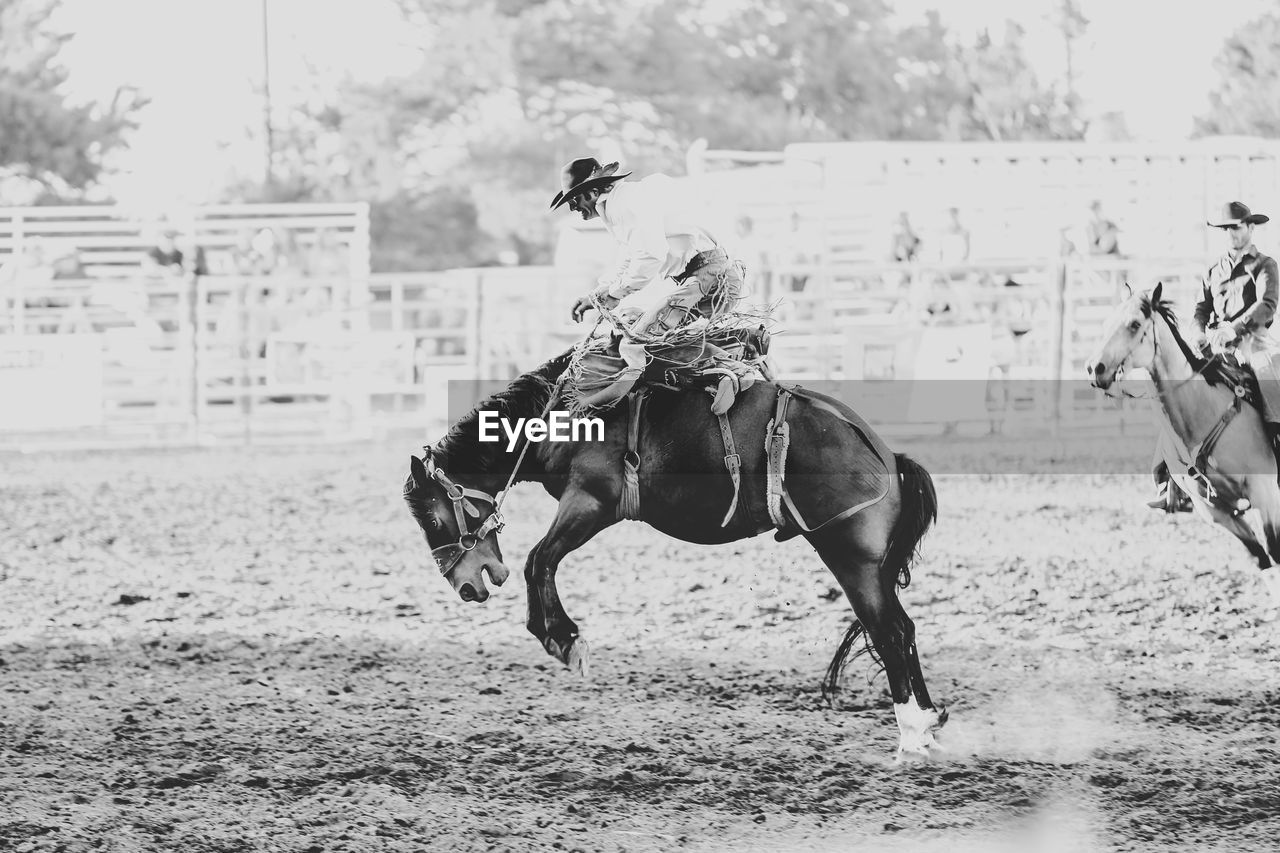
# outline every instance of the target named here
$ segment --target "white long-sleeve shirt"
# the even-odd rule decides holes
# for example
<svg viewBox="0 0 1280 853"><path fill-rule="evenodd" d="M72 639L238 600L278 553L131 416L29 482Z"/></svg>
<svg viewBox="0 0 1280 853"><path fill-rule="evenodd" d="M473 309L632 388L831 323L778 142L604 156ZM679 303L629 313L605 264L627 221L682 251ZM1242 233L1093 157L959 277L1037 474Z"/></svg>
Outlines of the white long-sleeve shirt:
<svg viewBox="0 0 1280 853"><path fill-rule="evenodd" d="M634 182L621 182L599 199L598 208L604 227L623 247L622 259L615 270L599 279L599 283L613 297L622 299L655 281L680 274L694 255L718 246L707 221L709 214L692 206L677 182L668 176L656 174Z"/></svg>

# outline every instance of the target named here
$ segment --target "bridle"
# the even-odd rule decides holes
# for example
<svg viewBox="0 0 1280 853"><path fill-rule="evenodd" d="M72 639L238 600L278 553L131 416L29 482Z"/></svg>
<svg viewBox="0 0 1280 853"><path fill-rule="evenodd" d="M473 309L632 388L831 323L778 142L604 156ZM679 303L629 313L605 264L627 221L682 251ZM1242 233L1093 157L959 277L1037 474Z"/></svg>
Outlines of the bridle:
<svg viewBox="0 0 1280 853"><path fill-rule="evenodd" d="M462 486L451 479L433 460L432 446L424 446L424 463L428 476L442 486L451 502L459 532L459 541L432 549L431 553L443 577L447 578L465 554L474 549L486 538L501 531L505 525L500 508L514 481L531 443L524 437L521 449L504 488L495 495ZM558 379L541 413L544 419L557 402L568 378L567 370ZM473 531L468 528L467 516L478 518L480 513L471 500L478 500L493 506L493 512ZM603 314L590 332L575 347L575 356L585 348L603 319Z"/></svg>
<svg viewBox="0 0 1280 853"><path fill-rule="evenodd" d="M443 577L447 578L465 554L478 546L481 541L501 531L506 526L500 509L513 484L530 445L528 440L524 438L519 454L503 489L495 495L465 487L453 481L434 461L431 446L424 446L424 462L428 476L443 486L451 502L459 532L459 541L430 551ZM493 506L493 512L473 531L468 529L467 515L477 519L480 513L471 500L478 500ZM544 418L558 400L567 377L562 375L555 385L542 414Z"/></svg>
<svg viewBox="0 0 1280 853"><path fill-rule="evenodd" d="M442 575L447 578L464 555L475 548L486 538L501 531L505 524L500 509L506 490L495 496L482 491L464 487L452 480L432 459L431 448L425 447L424 460L428 476L440 484L451 502L459 532L459 541L433 549L431 553ZM473 530L469 529L468 517L478 518L480 514L472 500L487 503L493 506L493 512Z"/></svg>
<svg viewBox="0 0 1280 853"><path fill-rule="evenodd" d="M1118 390L1122 396L1132 399L1157 399L1161 400L1202 375L1209 365L1218 356L1214 355L1202 360L1201 366L1194 370L1191 376L1162 391L1158 391L1154 394L1132 394L1122 387ZM1116 368L1116 381L1122 381L1127 362L1134 353L1145 341L1148 335L1153 332L1157 313L1154 309L1146 319L1145 327L1143 333L1133 344ZM1159 340L1158 337L1152 339L1153 351L1152 360L1154 363L1159 356ZM1111 395L1104 392L1107 396Z"/></svg>
<svg viewBox="0 0 1280 853"><path fill-rule="evenodd" d="M491 535L500 532L505 525L499 508L502 504L503 493L499 492L497 496L455 483L431 457L431 447L424 447L426 475L444 487L444 494L453 504L453 516L458 522L458 538L457 542L431 549L431 556L440 570L440 574L447 578L468 550L473 549ZM493 512L472 531L466 517L478 518L481 514L472 501L482 501L493 507Z"/></svg>

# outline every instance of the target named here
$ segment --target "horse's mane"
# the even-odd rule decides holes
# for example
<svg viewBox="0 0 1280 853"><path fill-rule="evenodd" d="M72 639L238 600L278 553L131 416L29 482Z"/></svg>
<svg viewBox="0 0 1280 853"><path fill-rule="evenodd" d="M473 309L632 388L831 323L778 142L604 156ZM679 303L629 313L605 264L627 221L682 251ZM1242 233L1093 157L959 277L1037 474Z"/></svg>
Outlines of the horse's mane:
<svg viewBox="0 0 1280 853"><path fill-rule="evenodd" d="M1165 319L1181 351L1194 370L1205 378L1210 385L1248 386L1248 374L1243 367L1218 355L1205 359L1188 344L1181 333L1179 321L1174 309L1172 300L1164 296L1154 301L1150 293L1143 292L1139 296L1139 304L1144 315L1149 318L1155 313Z"/></svg>
<svg viewBox="0 0 1280 853"><path fill-rule="evenodd" d="M573 352L572 348L541 365L537 368L514 379L507 389L483 401L456 422L433 449L433 456L438 459L440 465L451 472L484 473L495 467L505 447L505 436L501 442L483 443L478 440L478 419L481 411L496 411L501 418L512 421L522 418L538 417L542 415L557 381L568 366Z"/></svg>

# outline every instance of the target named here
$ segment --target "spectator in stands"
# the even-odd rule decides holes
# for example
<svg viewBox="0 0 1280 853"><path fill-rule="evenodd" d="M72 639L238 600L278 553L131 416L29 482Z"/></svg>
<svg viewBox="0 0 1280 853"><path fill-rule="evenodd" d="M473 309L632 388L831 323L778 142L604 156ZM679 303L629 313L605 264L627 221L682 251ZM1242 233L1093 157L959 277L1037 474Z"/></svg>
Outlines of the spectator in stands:
<svg viewBox="0 0 1280 853"><path fill-rule="evenodd" d="M157 245L148 250L143 260L144 270L150 274L162 274L181 275L183 271L183 254L178 248L175 241L177 234L173 229L165 229L162 233Z"/></svg>
<svg viewBox="0 0 1280 853"><path fill-rule="evenodd" d="M943 264L951 265L968 263L970 255L970 232L961 221L958 207L950 207L948 213L948 222L942 233L939 243L940 259Z"/></svg>
<svg viewBox="0 0 1280 853"><path fill-rule="evenodd" d="M9 258L0 269L0 284L7 287L45 284L53 278L54 270L51 264L47 262L45 245L40 237L28 237L21 243L21 249Z"/></svg>
<svg viewBox="0 0 1280 853"><path fill-rule="evenodd" d="M269 274L275 272L279 257L279 242L275 229L268 227L263 227L253 236L251 245L258 258L260 258L261 274Z"/></svg>
<svg viewBox="0 0 1280 853"><path fill-rule="evenodd" d="M81 259L80 251L74 244L66 243L56 247L49 255L52 259L52 278L56 280L81 280L87 278L87 274Z"/></svg>
<svg viewBox="0 0 1280 853"><path fill-rule="evenodd" d="M1118 236L1118 227L1103 214L1101 202L1095 199L1090 206L1091 214L1087 229L1089 254L1095 256L1119 255Z"/></svg>
<svg viewBox="0 0 1280 853"><path fill-rule="evenodd" d="M299 275L304 273L304 264L292 231L286 228L264 227L253 237L252 246L260 258L264 273L275 275Z"/></svg>
<svg viewBox="0 0 1280 853"><path fill-rule="evenodd" d="M940 276L933 281L929 291L925 308L925 322L932 324L944 323L949 325L960 321L956 297L951 280L948 276Z"/></svg>
<svg viewBox="0 0 1280 853"><path fill-rule="evenodd" d="M908 213L904 211L900 213L899 217L893 225L891 241L891 260L901 263L914 261L918 258L922 242L909 221Z"/></svg>
<svg viewBox="0 0 1280 853"><path fill-rule="evenodd" d="M204 248L199 245L194 235L186 235L181 242L179 250L182 256L182 268L187 276L192 277L208 275L209 271Z"/></svg>
<svg viewBox="0 0 1280 853"><path fill-rule="evenodd" d="M1076 255L1078 251L1075 241L1072 237L1072 226L1068 225L1064 225L1059 228L1058 252L1060 257L1068 257Z"/></svg>

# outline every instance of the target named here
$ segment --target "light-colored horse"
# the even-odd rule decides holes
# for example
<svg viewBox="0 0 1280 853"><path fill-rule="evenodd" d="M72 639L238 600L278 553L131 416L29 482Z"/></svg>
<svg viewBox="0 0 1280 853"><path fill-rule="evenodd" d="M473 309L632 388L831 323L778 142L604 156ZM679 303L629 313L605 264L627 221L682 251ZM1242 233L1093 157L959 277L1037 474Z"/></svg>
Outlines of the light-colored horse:
<svg viewBox="0 0 1280 853"><path fill-rule="evenodd" d="M1161 283L1149 293L1138 293L1125 300L1104 331L1103 344L1087 366L1094 386L1107 391L1128 368L1146 369L1153 381L1157 400L1167 425L1161 444L1172 480L1191 497L1197 515L1227 529L1244 543L1260 568L1274 603L1280 599L1280 522L1280 485L1277 480L1277 464L1260 413L1241 396L1249 389L1250 377L1230 355L1218 354L1205 358L1191 347L1182 336L1170 303L1163 298Z"/></svg>

